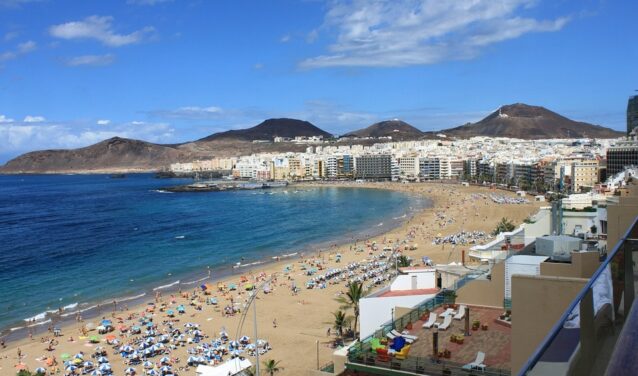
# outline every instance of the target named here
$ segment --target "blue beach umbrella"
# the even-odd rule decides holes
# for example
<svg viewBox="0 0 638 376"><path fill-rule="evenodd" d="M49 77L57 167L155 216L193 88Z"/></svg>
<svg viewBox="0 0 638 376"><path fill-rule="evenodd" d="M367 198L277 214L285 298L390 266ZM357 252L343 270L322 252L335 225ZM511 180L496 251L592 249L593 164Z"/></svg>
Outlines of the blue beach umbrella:
<svg viewBox="0 0 638 376"><path fill-rule="evenodd" d="M160 363L163 364L169 364L171 362L170 358L166 357L162 357L160 360Z"/></svg>
<svg viewBox="0 0 638 376"><path fill-rule="evenodd" d="M46 369L41 367L40 367L36 369L35 372L36 375L45 375L46 373Z"/></svg>
<svg viewBox="0 0 638 376"><path fill-rule="evenodd" d="M145 361L143 364L143 366L145 369L149 369L154 367L154 364L153 363L149 361Z"/></svg>
<svg viewBox="0 0 638 376"><path fill-rule="evenodd" d="M94 367L94 363L90 361L87 361L83 363L83 366L88 369L89 369Z"/></svg>
<svg viewBox="0 0 638 376"><path fill-rule="evenodd" d="M93 370L95 371L91 372L90 376L103 376L103 373L102 372L98 370Z"/></svg>
<svg viewBox="0 0 638 376"><path fill-rule="evenodd" d="M98 363L102 364L103 363L107 363L110 361L105 357L100 357L97 359Z"/></svg>
<svg viewBox="0 0 638 376"><path fill-rule="evenodd" d="M99 366L98 370L102 372L107 372L111 371L111 367L110 364L106 363L104 363Z"/></svg>
<svg viewBox="0 0 638 376"><path fill-rule="evenodd" d="M136 372L135 368L131 367L129 367L125 369L125 374L128 375L135 375L136 373Z"/></svg>
<svg viewBox="0 0 638 376"><path fill-rule="evenodd" d="M164 366L160 368L160 371L165 374L171 372L172 372L172 368L169 366Z"/></svg>
<svg viewBox="0 0 638 376"><path fill-rule="evenodd" d="M149 376L159 376L159 372L153 369L149 369L151 370L147 370L146 373Z"/></svg>

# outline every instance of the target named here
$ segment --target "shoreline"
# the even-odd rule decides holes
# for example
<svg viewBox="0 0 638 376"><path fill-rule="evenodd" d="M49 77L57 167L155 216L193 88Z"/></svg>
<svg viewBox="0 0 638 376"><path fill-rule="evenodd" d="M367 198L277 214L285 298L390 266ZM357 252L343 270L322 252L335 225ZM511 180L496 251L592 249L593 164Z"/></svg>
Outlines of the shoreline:
<svg viewBox="0 0 638 376"><path fill-rule="evenodd" d="M356 233L347 233L332 239L316 243L310 243L298 250L283 249L256 259L250 259L239 265L225 265L197 271L187 271L154 282L129 293L102 299L98 301L76 302L63 306L61 311L57 309L51 309L6 325L0 329L0 339L5 340L7 344L18 342L29 337L30 334L34 336L47 332L50 327L56 327L63 330L78 323L76 318L79 313L84 321L89 321L103 314L111 314L113 302L136 308L153 297L156 292L170 294L196 287L205 282L212 284L238 278L243 274L252 273L257 269L281 267L287 263L300 258L325 251L334 246L343 246L353 241L362 241L388 233L401 227L418 212L432 208L435 204L434 200L413 195L407 192L403 192L410 200L402 217L381 218L383 226L367 228ZM288 187L380 189L391 191L401 191L395 187L380 187L371 182L365 185L357 184L303 182L290 184ZM426 202L418 207L411 206L417 198ZM30 323L26 320L35 318L39 319Z"/></svg>
<svg viewBox="0 0 638 376"><path fill-rule="evenodd" d="M506 216L518 224L537 211L540 204L531 202L523 205L497 204L479 196L491 192L487 187L464 187L459 184L429 183L374 183L364 184L349 182L333 184L337 186L397 190L432 200L432 206L407 215L403 218L399 227L344 245L311 252L301 257L256 266L249 276L249 270L241 270L249 281L257 280L257 276L277 275L280 281L271 285L272 292L259 295L256 321L259 326L259 338L267 339L273 348L262 359L280 360L283 367L282 376L305 374L317 364L323 364L331 360L333 336L326 334L326 328L331 325L332 313L341 306L334 299L344 293L345 285L339 281L331 281L321 288L305 289L304 285L310 278L302 266L307 263L322 262L324 269L342 268L351 263L365 263L375 259L368 245L374 242L388 246L402 244L418 245L417 249L402 252L419 263L422 256L429 256L436 265L460 261L462 250L471 246L448 247L432 243L435 236L454 234L464 230L491 231L502 216ZM26 338L9 343L7 348L0 350L0 373L13 371L16 364L21 363L32 369L42 366L44 356L85 351L92 346L80 333L80 323L64 326L64 333L53 352L44 351L46 338ZM188 310L187 314L178 317L177 321L198 323L213 339L219 329L234 333L241 322L241 315L228 316L219 308L228 304L244 302L247 295L240 284L238 290L224 293L215 292L211 295L220 299L219 306L204 305L200 311L188 306L192 298L170 297L171 304L184 304ZM145 303L108 315L113 317L129 315L129 319L117 318L125 324L132 324L130 317L136 318L146 307ZM112 365L116 374L122 374L126 367L117 355ZM252 335L255 328L249 319L240 334ZM171 354L187 359L186 347L178 347ZM154 322L167 322L166 313L153 313ZM136 338L127 333L111 332L126 342ZM202 291L195 287L192 292L203 305ZM291 293L289 286L292 282L301 288L298 293ZM292 264L291 273L282 273L284 264ZM195 370L186 368L179 375L193 375ZM342 254L341 263L335 263L334 256L338 253ZM226 277L224 282L237 282L238 277ZM22 349L22 358L15 357L17 348ZM169 297L166 293L160 302L166 302ZM152 301L152 297L146 296L144 301ZM255 357L247 356L253 363ZM326 187L330 184L315 184ZM247 314L252 318L252 311Z"/></svg>

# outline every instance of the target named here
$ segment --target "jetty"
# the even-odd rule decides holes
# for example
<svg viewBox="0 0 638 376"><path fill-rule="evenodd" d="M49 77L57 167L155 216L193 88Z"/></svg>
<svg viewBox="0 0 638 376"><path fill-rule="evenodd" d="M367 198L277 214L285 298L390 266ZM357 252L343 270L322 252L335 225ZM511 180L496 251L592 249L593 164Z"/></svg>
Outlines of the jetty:
<svg viewBox="0 0 638 376"><path fill-rule="evenodd" d="M289 183L286 181L274 181L272 182L201 182L164 188L161 190L171 192L214 192L223 191L246 190L268 189L275 188L286 187Z"/></svg>

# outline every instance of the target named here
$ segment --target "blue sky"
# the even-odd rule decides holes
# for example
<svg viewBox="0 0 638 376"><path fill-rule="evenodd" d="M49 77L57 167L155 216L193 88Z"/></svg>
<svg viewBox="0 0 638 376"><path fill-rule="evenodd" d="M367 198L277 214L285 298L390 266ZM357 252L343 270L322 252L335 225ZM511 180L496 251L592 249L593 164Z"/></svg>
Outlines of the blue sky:
<svg viewBox="0 0 638 376"><path fill-rule="evenodd" d="M529 0L291 1L122 0L102 1L0 0L0 163L29 150L85 146L116 135L166 143L194 140L222 130L249 127L269 117L294 117L309 120L325 130L338 134L396 116L423 130L437 130L480 119L500 105L519 102L543 106L570 117L623 130L627 97L638 89L637 2L592 0L554 1Z"/></svg>

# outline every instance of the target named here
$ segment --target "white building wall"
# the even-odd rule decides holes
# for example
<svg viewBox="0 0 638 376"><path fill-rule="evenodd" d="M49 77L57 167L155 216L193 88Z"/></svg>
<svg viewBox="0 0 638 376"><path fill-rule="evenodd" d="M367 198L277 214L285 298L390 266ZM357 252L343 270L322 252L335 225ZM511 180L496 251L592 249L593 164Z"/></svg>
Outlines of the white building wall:
<svg viewBox="0 0 638 376"><path fill-rule="evenodd" d="M397 291L412 290L412 276L416 276L417 280L417 285L416 289L428 289L436 287L435 270L430 272L425 272L411 273L403 275L398 275L392 283L390 287L390 291Z"/></svg>
<svg viewBox="0 0 638 376"><path fill-rule="evenodd" d="M365 338L372 334L382 326L383 324L392 320L392 309L396 307L402 307L411 308L430 298L434 297L435 293L428 295L417 295L389 297L376 297L364 298L360 300L360 339Z"/></svg>

